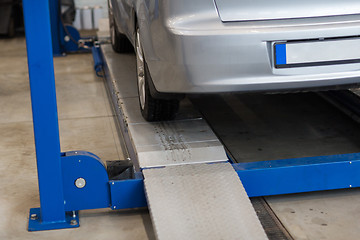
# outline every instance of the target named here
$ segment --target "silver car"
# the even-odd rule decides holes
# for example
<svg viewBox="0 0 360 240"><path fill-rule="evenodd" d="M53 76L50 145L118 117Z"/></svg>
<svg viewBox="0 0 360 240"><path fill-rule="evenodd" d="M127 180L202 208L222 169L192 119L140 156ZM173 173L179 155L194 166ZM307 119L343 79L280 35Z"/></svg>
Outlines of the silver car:
<svg viewBox="0 0 360 240"><path fill-rule="evenodd" d="M112 46L116 52L127 52L135 48L137 63L137 76L141 111L145 119L151 121L169 119L174 117L179 105L179 100L185 93L207 93L263 91L267 92L320 89L336 86L343 87L360 83L360 0L306 0L298 1L276 0L271 1L265 0L109 0L109 14Z"/></svg>

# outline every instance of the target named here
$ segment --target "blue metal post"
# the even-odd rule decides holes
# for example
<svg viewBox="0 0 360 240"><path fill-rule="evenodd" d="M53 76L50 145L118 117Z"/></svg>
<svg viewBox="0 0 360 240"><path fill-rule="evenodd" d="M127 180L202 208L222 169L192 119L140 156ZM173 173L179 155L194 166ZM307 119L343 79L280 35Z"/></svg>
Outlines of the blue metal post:
<svg viewBox="0 0 360 240"><path fill-rule="evenodd" d="M52 45L51 36L49 8L49 0L23 0L23 5L28 61L34 129L36 152L40 199L41 211L40 222L44 224L58 222L65 222L64 198L63 192L61 162L60 161L60 147L58 121L55 86Z"/></svg>
<svg viewBox="0 0 360 240"><path fill-rule="evenodd" d="M59 12L59 1L61 0L51 0L49 1L50 21L51 25L52 41L53 52L54 56L61 56L64 51L64 49L62 49L62 40L65 34L63 29L61 25L61 22Z"/></svg>

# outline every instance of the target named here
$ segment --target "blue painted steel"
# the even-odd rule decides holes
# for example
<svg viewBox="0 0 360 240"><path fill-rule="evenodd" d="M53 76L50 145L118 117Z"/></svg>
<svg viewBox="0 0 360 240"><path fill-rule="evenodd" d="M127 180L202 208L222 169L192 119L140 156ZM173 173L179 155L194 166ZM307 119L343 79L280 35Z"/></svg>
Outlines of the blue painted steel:
<svg viewBox="0 0 360 240"><path fill-rule="evenodd" d="M30 0L24 0L23 3L30 82L37 164L40 200L41 208L30 209L29 226L29 231L34 231L78 227L79 220L77 216L73 217L68 211L110 207L110 190L109 181L105 166L96 155L86 152L74 152L60 153L60 148L58 120L53 61L53 53L50 22L49 5L49 0L39 0L36 5ZM140 207L146 205L142 179L134 179L114 184L113 190L116 196L114 200L122 207ZM75 180L82 177L86 182L85 187L81 188L76 187ZM120 203L119 191L126 195ZM130 204L128 200L137 195L136 199ZM115 185L121 188L116 190ZM35 214L36 218L30 217Z"/></svg>
<svg viewBox="0 0 360 240"><path fill-rule="evenodd" d="M34 208L30 209L29 219L28 230L31 231L35 231L52 230L57 229L72 228L76 228L80 226L79 223L79 216L77 211L75 212L75 216L73 216L71 212L66 213L66 222L54 222L56 223L51 222L49 223L45 222L41 222L41 217L40 208ZM35 213L36 217L32 219L32 214L33 216ZM76 220L74 221L70 222L72 221L70 220Z"/></svg>
<svg viewBox="0 0 360 240"><path fill-rule="evenodd" d="M35 3L31 0L23 0L23 5L28 61L31 95L36 152L38 175L41 210L41 223L45 224L52 222L66 222L65 216L64 205L61 164L60 159L60 148L58 122L55 87L53 60L51 37L49 9L49 4L48 0L39 0Z"/></svg>
<svg viewBox="0 0 360 240"><path fill-rule="evenodd" d="M59 1L61 0L48 0L49 4L50 18L51 27L52 39L53 55L56 56L61 56L64 51L65 53L65 50L62 45L62 41L65 35L63 31L60 30L62 30L60 17L59 12Z"/></svg>
<svg viewBox="0 0 360 240"><path fill-rule="evenodd" d="M80 34L76 28L70 25L65 25L64 27L62 25L61 28L61 32L64 37L63 36L62 40L61 42L65 52L73 52L83 50L83 51L86 49L80 49L78 45L78 41L81 39ZM72 37L67 38L67 40L66 42L64 36L69 35ZM66 30L66 32L64 28L65 26Z"/></svg>
<svg viewBox="0 0 360 240"><path fill-rule="evenodd" d="M352 153L348 154L343 154L335 155L321 156L311 157L297 158L277 160L262 161L258 162L239 163L233 164L236 170L250 170L267 169L271 168L290 167L306 165L317 164L333 163L338 162L344 162L355 161L360 159L360 153Z"/></svg>
<svg viewBox="0 0 360 240"><path fill-rule="evenodd" d="M286 52L286 44L276 44L275 47L276 64L277 65L283 65L287 63Z"/></svg>
<svg viewBox="0 0 360 240"><path fill-rule="evenodd" d="M336 189L355 187L360 187L360 153L353 154L333 155L329 156L313 157L293 159L277 160L260 162L232 164L235 170L236 170L246 190L249 197L285 194Z"/></svg>
<svg viewBox="0 0 360 240"><path fill-rule="evenodd" d="M103 59L101 53L101 51L99 46L96 46L92 47L92 52L94 63L94 68L97 76L102 77L102 73L104 62L103 64Z"/></svg>
<svg viewBox="0 0 360 240"><path fill-rule="evenodd" d="M133 208L146 207L147 203L144 190L144 183L142 178L140 179L134 179L115 181L109 181L111 193L111 208L115 210L116 209L126 209Z"/></svg>
<svg viewBox="0 0 360 240"><path fill-rule="evenodd" d="M77 29L70 25L63 25L61 19L59 7L60 7L59 2L61 0L49 0L51 27L52 36L53 54L55 56L61 56L65 53L78 51L81 50L88 50L84 49L79 49L78 42L81 38L79 33ZM65 36L69 36L65 39Z"/></svg>
<svg viewBox="0 0 360 240"><path fill-rule="evenodd" d="M88 209L105 208L110 207L110 191L108 175L104 163L95 155L91 153L78 151L79 152L66 152L62 157L63 187L64 185L64 202L66 211L81 210ZM81 188L76 188L75 181L79 178L85 179L86 183L85 187Z"/></svg>
<svg viewBox="0 0 360 240"><path fill-rule="evenodd" d="M79 152L67 152L62 155L62 161L65 211L92 209L112 207L112 209L123 209L145 207L148 205L147 204L144 192L144 185L142 176L135 179L122 180L116 181L109 181L105 166L101 160L95 155L91 153L78 151ZM86 183L85 187L81 188L76 187L75 183L78 178L82 178L85 179Z"/></svg>

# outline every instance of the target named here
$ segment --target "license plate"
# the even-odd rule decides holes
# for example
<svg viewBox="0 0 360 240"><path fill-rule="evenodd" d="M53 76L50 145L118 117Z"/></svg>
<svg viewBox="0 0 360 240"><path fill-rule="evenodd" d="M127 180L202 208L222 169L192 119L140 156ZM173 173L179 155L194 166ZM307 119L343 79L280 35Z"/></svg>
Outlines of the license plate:
<svg viewBox="0 0 360 240"><path fill-rule="evenodd" d="M275 61L275 68L281 68L300 67L330 65L339 64L360 63L360 39L356 38L357 39L351 39L316 41L277 43L274 44Z"/></svg>

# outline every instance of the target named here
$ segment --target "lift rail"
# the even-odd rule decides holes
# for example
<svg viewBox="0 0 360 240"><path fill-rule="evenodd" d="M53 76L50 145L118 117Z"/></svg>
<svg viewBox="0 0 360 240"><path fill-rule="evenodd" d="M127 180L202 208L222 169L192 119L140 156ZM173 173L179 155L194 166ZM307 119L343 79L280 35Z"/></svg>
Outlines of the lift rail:
<svg viewBox="0 0 360 240"><path fill-rule="evenodd" d="M186 113L180 114L176 122L147 124L134 109L138 109L136 82L134 78L135 63L133 55L113 55L109 45L102 46L96 50L102 51L107 78L117 114L136 172L133 179L117 180L110 180L105 163L92 153L79 151L60 153L60 147L50 24L49 1L41 0L35 5L29 0L23 0L34 129L40 199L40 208L31 209L29 217L29 231L79 227L79 221L77 211L80 210L110 207L114 209L134 208L149 205L158 238L163 239L171 234L168 229L179 229L177 223L181 223L181 229L192 230L193 235L208 239L212 236L250 239L267 239L247 196L259 196L354 187L360 187L359 153L294 159L243 163L230 164L227 158L222 145L213 132L196 111L190 110L194 115ZM169 212L180 219L169 219ZM211 232L219 226L223 231ZM181 202L173 203L172 197ZM188 214L182 214L181 208ZM219 210L224 208L224 214Z"/></svg>

